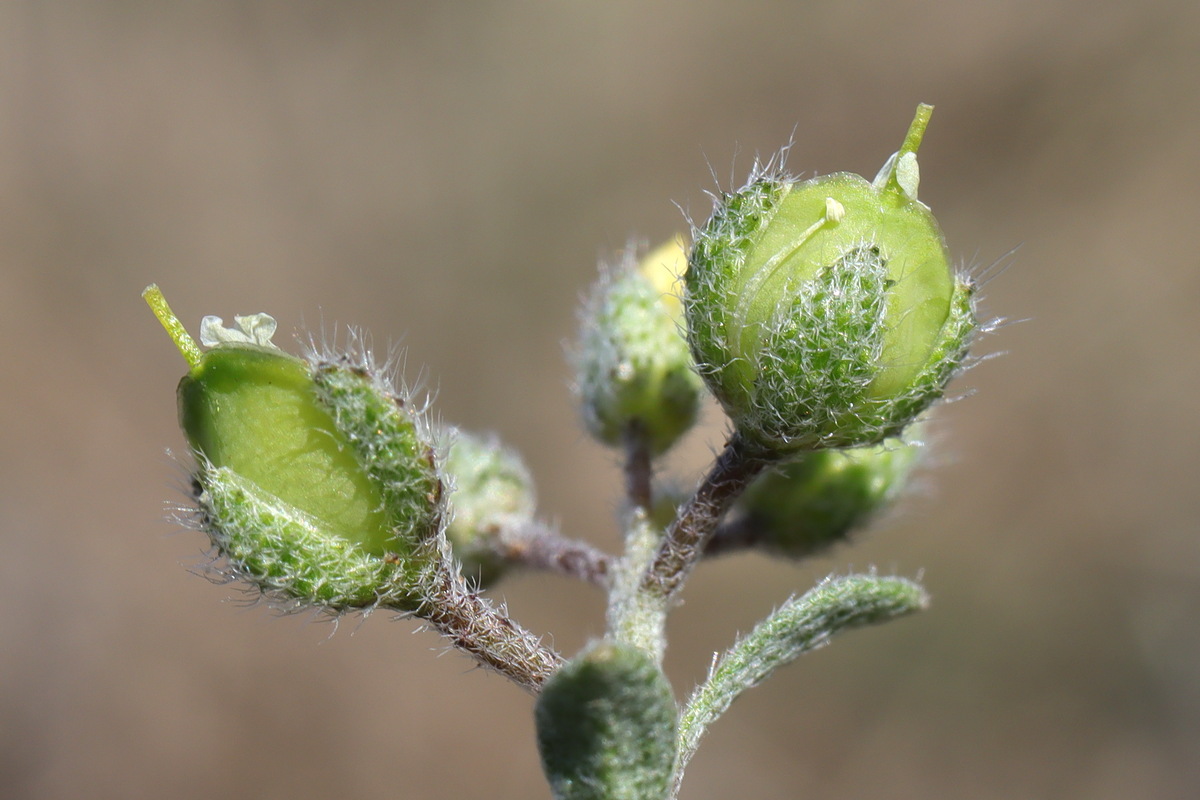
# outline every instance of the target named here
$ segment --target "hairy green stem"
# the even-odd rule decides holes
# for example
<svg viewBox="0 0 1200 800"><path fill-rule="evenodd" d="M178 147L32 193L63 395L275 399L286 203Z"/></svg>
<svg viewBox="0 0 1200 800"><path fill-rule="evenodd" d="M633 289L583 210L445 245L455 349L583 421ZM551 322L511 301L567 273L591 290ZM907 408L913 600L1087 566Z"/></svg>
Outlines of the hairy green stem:
<svg viewBox="0 0 1200 800"><path fill-rule="evenodd" d="M626 551L613 577L608 610L608 633L615 641L633 645L649 655L660 665L666 648L665 627L667 604L664 597L642 589L641 579L658 548L662 532L653 525L643 509L637 508L632 512L626 536Z"/></svg>

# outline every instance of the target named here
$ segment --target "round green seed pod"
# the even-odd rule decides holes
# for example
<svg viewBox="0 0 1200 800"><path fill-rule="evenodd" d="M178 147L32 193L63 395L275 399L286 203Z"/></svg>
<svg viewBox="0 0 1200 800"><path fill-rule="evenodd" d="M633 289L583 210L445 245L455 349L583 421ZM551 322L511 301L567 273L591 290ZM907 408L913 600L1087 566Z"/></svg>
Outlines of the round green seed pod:
<svg viewBox="0 0 1200 800"><path fill-rule="evenodd" d="M205 318L201 340L212 349L201 351L181 327L155 286L144 295L192 367L178 386L179 421L199 464L195 479L202 524L233 576L244 579L277 599L300 605L318 605L334 611L376 605L414 611L420 602L420 581L441 554L442 486L429 445L419 421L374 373L366 353L310 362L287 354L269 343L275 322L265 315L235 319L241 330L222 329L218 318Z"/></svg>
<svg viewBox="0 0 1200 800"><path fill-rule="evenodd" d="M829 450L807 453L760 476L738 500L735 509L754 532L754 540L768 552L790 558L808 557L844 539L889 505L902 491L919 456L919 445L892 438L879 445L843 450Z"/></svg>
<svg viewBox="0 0 1200 800"><path fill-rule="evenodd" d="M689 340L699 370L745 439L773 453L865 445L897 434L939 396L964 355L974 326L971 288L953 274L941 231L928 207L918 201L916 153L931 107L922 106L901 150L872 183L854 174L838 173L800 182L778 174L758 174L741 191L722 197L709 223L697 234L686 277L686 310Z"/></svg>
<svg viewBox="0 0 1200 800"><path fill-rule="evenodd" d="M670 448L695 422L702 384L694 370L688 346L679 328L678 301L664 289L664 271L681 262L682 245L673 242L653 253L639 265L630 254L619 267L605 271L590 293L581 314L580 335L575 360L577 389L587 430L603 444L621 447L632 430L644 438L653 454L660 454Z"/></svg>
<svg viewBox="0 0 1200 800"><path fill-rule="evenodd" d="M459 560L463 574L486 586L500 578L508 565L493 544L505 528L518 527L531 521L537 507L531 474L517 452L505 447L496 438L485 438L455 429L451 435L444 468L454 484L448 498L452 515L446 531L454 556Z"/></svg>

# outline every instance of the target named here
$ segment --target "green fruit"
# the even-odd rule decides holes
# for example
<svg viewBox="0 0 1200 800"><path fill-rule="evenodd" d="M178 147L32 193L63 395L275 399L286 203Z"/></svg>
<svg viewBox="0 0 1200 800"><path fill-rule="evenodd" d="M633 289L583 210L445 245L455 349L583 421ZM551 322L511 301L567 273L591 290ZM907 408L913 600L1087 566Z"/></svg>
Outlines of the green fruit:
<svg viewBox="0 0 1200 800"><path fill-rule="evenodd" d="M903 488L919 454L919 446L893 438L880 445L842 450L827 450L805 454L760 476L739 499L735 506L755 528L757 540L767 551L790 558L806 557L844 539L854 530L861 527L896 497Z"/></svg>
<svg viewBox="0 0 1200 800"><path fill-rule="evenodd" d="M931 108L922 105L903 147L873 182L845 172L797 182L780 175L759 175L740 191L723 198L709 223L698 233L686 276L689 341L700 372L744 436L766 450L784 452L870 444L897 433L938 397L964 355L974 324L970 287L954 276L940 229L928 208L917 200L916 152Z"/></svg>
<svg viewBox="0 0 1200 800"><path fill-rule="evenodd" d="M155 286L143 294L191 366L178 388L179 420L199 465L195 477L202 524L233 575L286 602L319 605L334 610L381 604L404 610L416 610L422 576L440 555L440 527L444 514L441 480L417 420L374 374L367 355L309 362L286 354L270 343L275 321L265 315L235 318L241 331L221 328L219 318L205 318L201 340L211 348L203 352L184 330Z"/></svg>
<svg viewBox="0 0 1200 800"><path fill-rule="evenodd" d="M192 447L210 466L227 468L263 491L320 520L328 532L354 542L376 556L403 546L401 540L394 539L384 511L381 491L358 462L356 454L336 427L329 411L318 402L309 364L279 351L251 345L224 344L208 351L181 381L178 390L180 423Z"/></svg>

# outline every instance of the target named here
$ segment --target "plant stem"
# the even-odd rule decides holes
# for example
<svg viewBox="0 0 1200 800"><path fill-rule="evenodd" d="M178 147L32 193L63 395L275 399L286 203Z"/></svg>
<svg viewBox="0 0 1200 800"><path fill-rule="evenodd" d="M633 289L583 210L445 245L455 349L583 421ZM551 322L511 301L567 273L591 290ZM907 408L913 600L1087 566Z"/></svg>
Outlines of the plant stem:
<svg viewBox="0 0 1200 800"><path fill-rule="evenodd" d="M746 488L772 461L769 455L754 449L735 433L696 492L684 507L659 546L655 558L641 579L641 589L668 601L677 593L695 565L728 509Z"/></svg>
<svg viewBox="0 0 1200 800"><path fill-rule="evenodd" d="M649 512L652 502L652 454L643 425L635 419L627 429L624 436L626 457L625 466L626 491L632 507L644 509Z"/></svg>
<svg viewBox="0 0 1200 800"><path fill-rule="evenodd" d="M586 542L565 537L549 524L537 521L530 521L522 524L503 528L489 540L496 557L518 566L549 572L576 579L600 588L610 587L617 558ZM753 518L741 518L718 526L703 548L702 558L707 559L739 553L754 549L762 543L763 529Z"/></svg>
<svg viewBox="0 0 1200 800"><path fill-rule="evenodd" d="M449 556L438 558L436 566L425 575L422 591L425 602L415 613L452 642L454 646L473 657L481 664L502 674L532 693L539 693L544 682L561 667L564 661L558 653L541 645L540 640L475 591L471 591Z"/></svg>
<svg viewBox="0 0 1200 800"><path fill-rule="evenodd" d="M626 458L625 463L626 493L631 507L625 527L625 551L616 568L613 578L608 607L608 632L613 639L636 647L649 655L656 664L661 664L665 649L665 630L666 606L659 599L640 589L641 578L656 553L662 534L649 518L652 499L652 451L643 426L635 420L626 429L624 438Z"/></svg>
<svg viewBox="0 0 1200 800"><path fill-rule="evenodd" d="M661 531L654 526L642 508L632 511L626 534L626 553L619 562L613 578L608 610L608 633L614 640L632 645L651 656L660 665L666 648L665 627L667 605L662 597L641 589L641 579L655 555L661 538Z"/></svg>
<svg viewBox="0 0 1200 800"><path fill-rule="evenodd" d="M613 558L588 543L564 537L550 525L533 520L517 525L501 528L497 535L487 537L496 556L510 563L576 578L601 588L609 586Z"/></svg>

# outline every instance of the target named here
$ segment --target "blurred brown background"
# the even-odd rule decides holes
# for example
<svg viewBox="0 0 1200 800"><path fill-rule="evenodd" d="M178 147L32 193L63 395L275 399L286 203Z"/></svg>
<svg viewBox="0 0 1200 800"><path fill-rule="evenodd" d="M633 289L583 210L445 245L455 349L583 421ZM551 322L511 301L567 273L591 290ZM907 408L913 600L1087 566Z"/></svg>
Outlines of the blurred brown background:
<svg viewBox="0 0 1200 800"><path fill-rule="evenodd" d="M739 703L706 740L685 782L685 798L1184 798L1200 794L1200 493L1196 489L1200 272L1196 245L1200 151L1200 12L1196 3L711 2L617 3L6 3L0 6L0 327L3 344L0 447L0 796L7 798L544 798L527 696L403 623L377 616L333 626L241 607L238 594L188 573L202 561L203 537L164 522L164 505L182 500L173 390L184 364L138 297L155 280L193 331L201 315L270 311L285 333L349 322L407 347L410 379L424 369L443 419L499 434L523 451L537 476L543 512L573 533L612 549L619 484L613 457L578 432L561 343L573 335L575 302L603 257L635 237L658 242L682 226L678 205L703 218L715 175L723 186L794 135L793 170L874 172L897 147L918 101L938 105L922 154L923 191L961 262L985 267L1021 244L1014 266L985 288L984 314L1032 319L982 341L981 352L1008 351L955 383L970 399L942 408L924 493L859 543L799 568L745 555L702 568L673 621L669 668L681 693L703 675L711 655L785 597L831 572L871 567L924 577L935 598L926 615L854 634L791 667ZM553 577L526 575L500 587L516 616L569 653L601 630L600 593ZM722 431L717 419L674 459L677 471L693 479Z"/></svg>

